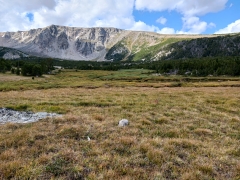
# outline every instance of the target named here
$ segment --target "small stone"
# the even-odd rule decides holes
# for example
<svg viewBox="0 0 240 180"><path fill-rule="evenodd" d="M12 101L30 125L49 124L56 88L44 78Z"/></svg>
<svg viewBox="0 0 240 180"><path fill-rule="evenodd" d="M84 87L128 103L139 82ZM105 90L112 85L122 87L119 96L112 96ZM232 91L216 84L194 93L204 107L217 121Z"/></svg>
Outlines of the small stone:
<svg viewBox="0 0 240 180"><path fill-rule="evenodd" d="M122 119L121 121L120 119L118 126L123 127L129 125L129 121L126 119Z"/></svg>
<svg viewBox="0 0 240 180"><path fill-rule="evenodd" d="M89 136L87 136L87 140L90 141L91 140Z"/></svg>

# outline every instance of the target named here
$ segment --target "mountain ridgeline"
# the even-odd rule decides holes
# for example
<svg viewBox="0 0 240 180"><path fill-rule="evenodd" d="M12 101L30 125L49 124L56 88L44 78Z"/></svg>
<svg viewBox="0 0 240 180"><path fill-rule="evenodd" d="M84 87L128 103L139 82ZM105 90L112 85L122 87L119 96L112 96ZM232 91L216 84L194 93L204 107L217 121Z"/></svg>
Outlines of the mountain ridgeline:
<svg viewBox="0 0 240 180"><path fill-rule="evenodd" d="M239 56L240 52L240 34L216 35L165 35L152 32L132 31L113 28L103 28L99 27L95 28L78 28L52 25L45 28L33 29L28 31L8 32L4 32L0 33L0 46L9 48L4 50L5 53L1 53L0 57L7 59L21 58L29 56L33 56L54 58L70 60L83 60L87 61L91 60L98 61L108 60L115 61L123 61L130 60L132 61L147 60L153 61L167 59L178 59L222 56Z"/></svg>
<svg viewBox="0 0 240 180"><path fill-rule="evenodd" d="M0 33L0 46L18 49L23 52L32 55L42 57L47 57L64 59L73 60L103 60L106 53L106 47L116 38L113 38L123 30L112 28L79 28L59 26L52 25L45 28L33 29L29 31L8 32Z"/></svg>

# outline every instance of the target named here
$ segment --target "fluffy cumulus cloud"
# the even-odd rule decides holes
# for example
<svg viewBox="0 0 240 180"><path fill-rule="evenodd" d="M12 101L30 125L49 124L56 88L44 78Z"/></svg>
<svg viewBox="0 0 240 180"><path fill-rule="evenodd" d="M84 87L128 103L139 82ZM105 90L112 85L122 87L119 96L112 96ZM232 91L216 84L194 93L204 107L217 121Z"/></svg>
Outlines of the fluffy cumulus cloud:
<svg viewBox="0 0 240 180"><path fill-rule="evenodd" d="M145 23L141 21L137 21L139 22L135 22L132 28L129 29L132 30L136 30L149 31L156 32L160 34L174 34L176 33L174 29L173 28L165 27L161 29L158 28L158 27L151 25L152 26L145 24L147 23Z"/></svg>
<svg viewBox="0 0 240 180"><path fill-rule="evenodd" d="M54 24L63 24L73 26L80 26L84 27L95 26L102 26L127 28L134 23L134 19L132 15L133 6L134 4L134 0L123 0L120 2L116 0L104 0L106 1L98 0L70 0L66 1L62 0L58 4L54 11L48 12L54 18L50 21L54 21L56 19L61 22L57 22ZM44 12L39 12L39 17L43 17ZM57 18L53 16L59 17Z"/></svg>
<svg viewBox="0 0 240 180"><path fill-rule="evenodd" d="M159 11L168 10L175 10L181 13L182 14L190 16L194 16L203 15L212 12L217 12L225 8L225 4L226 4L228 0L193 0L160 0L162 1L156 0L151 0L150 4L149 1L143 0L136 0L135 5L136 9L141 10Z"/></svg>
<svg viewBox="0 0 240 180"><path fill-rule="evenodd" d="M206 22L200 21L201 20L197 17L184 17L182 18L183 24L183 30L181 31L176 32L179 34L198 34L199 32L203 32L207 29L208 25Z"/></svg>
<svg viewBox="0 0 240 180"><path fill-rule="evenodd" d="M135 22L132 28L129 29L133 30L137 30L150 31L155 31L155 32L159 30L159 28L155 26L152 26L148 25L145 23L141 21L137 21L139 22Z"/></svg>
<svg viewBox="0 0 240 180"><path fill-rule="evenodd" d="M30 0L20 0L22 1L14 0L0 0L2 7L0 10L0 14L2 18L0 18L0 31L8 31L27 30L31 28L35 28L44 27L48 26L52 24L69 26L80 27L114 27L118 28L136 30L153 31L158 32L159 28L155 26L146 24L145 22L139 21L135 21L133 14L135 0L66 0ZM167 20L163 19L162 18L161 23L163 23Z"/></svg>
<svg viewBox="0 0 240 180"><path fill-rule="evenodd" d="M35 28L44 27L53 24L80 27L94 27L98 26L107 27L113 27L125 29L153 31L164 34L181 33L202 33L208 28L216 27L214 23L208 23L201 20L200 16L213 12L217 12L225 8L225 6L228 0L158 0L151 0L151 2L144 0L63 0L17 0L0 0L1 7L0 10L0 31L8 31L27 30L31 28ZM155 11L159 12L164 11L176 11L182 15L182 29L176 30L170 27L164 27L160 29L156 26L147 24L142 21L136 21L133 15L134 8L138 10ZM234 31L239 28L238 20L237 22L231 24L227 27L219 31L224 32ZM167 20L165 17L161 17L155 21L162 25L166 24Z"/></svg>
<svg viewBox="0 0 240 180"><path fill-rule="evenodd" d="M200 20L199 17L208 13L217 12L225 8L225 6L228 0L210 0L212 1L206 0L160 0L162 1L156 0L151 0L151 3L145 0L136 0L135 5L136 9L138 10L159 11L166 11L164 10L172 11L176 11L182 14L182 18L183 26L182 30L176 32L179 33L191 33L195 34L202 33L208 28L212 27L213 23L212 22L208 24L208 23Z"/></svg>
<svg viewBox="0 0 240 180"><path fill-rule="evenodd" d="M110 27L116 27L120 28L129 29L133 27L136 23L132 14L134 6L134 0L120 0L122 1L114 0L48 0L30 0L20 0L22 1L14 0L0 0L1 6L0 14L2 18L0 20L1 26L0 31L5 31L26 30L24 29L43 27L53 24L70 26L87 27L99 26Z"/></svg>
<svg viewBox="0 0 240 180"><path fill-rule="evenodd" d="M240 19L238 20L237 20L234 22L230 24L226 27L217 31L217 32L214 33L217 34L222 34L229 33L240 32Z"/></svg>
<svg viewBox="0 0 240 180"><path fill-rule="evenodd" d="M14 0L0 0L1 7L0 10L0 17L1 15L0 22L1 26L0 27L0 31L14 31L22 29L26 29L30 27L31 25L31 20L28 16L32 11L36 11L40 9L44 8L49 10L55 8L56 4L55 0L40 0L42 1L36 0L30 0L32 1L26 0L20 0L22 1Z"/></svg>
<svg viewBox="0 0 240 180"><path fill-rule="evenodd" d="M30 0L32 1L26 0L20 0L22 1L16 0L0 0L1 5L1 9L0 12L13 11L11 10L20 11L27 11L36 10L43 7L46 7L50 9L54 8L56 5L56 1L54 0L40 0L42 1L36 0Z"/></svg>
<svg viewBox="0 0 240 180"><path fill-rule="evenodd" d="M157 31L157 33L164 34L175 34L176 33L174 29L173 28L165 27L163 28L162 29Z"/></svg>
<svg viewBox="0 0 240 180"><path fill-rule="evenodd" d="M156 20L156 22L162 24L162 25L166 24L167 20L166 18L162 17L160 17L160 18Z"/></svg>

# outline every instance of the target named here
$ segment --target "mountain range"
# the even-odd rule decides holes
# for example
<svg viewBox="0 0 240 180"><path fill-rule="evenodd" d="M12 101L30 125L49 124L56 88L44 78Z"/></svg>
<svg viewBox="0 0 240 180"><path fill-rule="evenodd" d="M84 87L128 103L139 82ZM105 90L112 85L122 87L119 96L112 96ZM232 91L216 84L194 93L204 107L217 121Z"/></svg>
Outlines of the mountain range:
<svg viewBox="0 0 240 180"><path fill-rule="evenodd" d="M175 59L197 57L220 56L231 56L240 55L240 34L216 35L168 35L151 32L135 31L125 30L114 28L103 28L99 27L91 28L83 28L52 25L44 28L32 29L28 31L6 32L0 32L0 56L6 59L11 59L32 56L46 57L70 60L93 60L97 61L110 60L131 60L135 61L140 60L146 60Z"/></svg>

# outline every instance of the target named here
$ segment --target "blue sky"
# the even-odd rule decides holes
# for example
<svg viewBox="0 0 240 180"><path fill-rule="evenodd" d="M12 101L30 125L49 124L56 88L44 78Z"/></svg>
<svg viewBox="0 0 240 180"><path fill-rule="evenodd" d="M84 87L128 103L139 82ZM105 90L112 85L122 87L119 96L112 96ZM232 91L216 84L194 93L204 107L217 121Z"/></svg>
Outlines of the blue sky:
<svg viewBox="0 0 240 180"><path fill-rule="evenodd" d="M0 32L10 31L27 30L35 28L40 28L48 26L52 24L77 27L114 27L124 29L144 31L152 31L164 34L203 34L226 33L240 32L240 0L40 0L20 0L0 0L1 5L0 14Z"/></svg>
<svg viewBox="0 0 240 180"><path fill-rule="evenodd" d="M224 9L217 12L211 12L204 15L198 17L204 22L216 24L215 25L206 29L207 30L201 33L208 34L212 34L219 30L224 28L228 25L234 22L239 19L240 19L240 1L238 0L229 0L225 5ZM170 27L176 30L181 30L183 25L182 22L182 16L179 12L172 10L167 10L159 12L160 11L135 10L133 12L136 21L142 21L146 23L146 24L150 24L158 27L159 28ZM162 24L157 21L159 18L164 19L165 17L166 21L161 22L165 24Z"/></svg>

